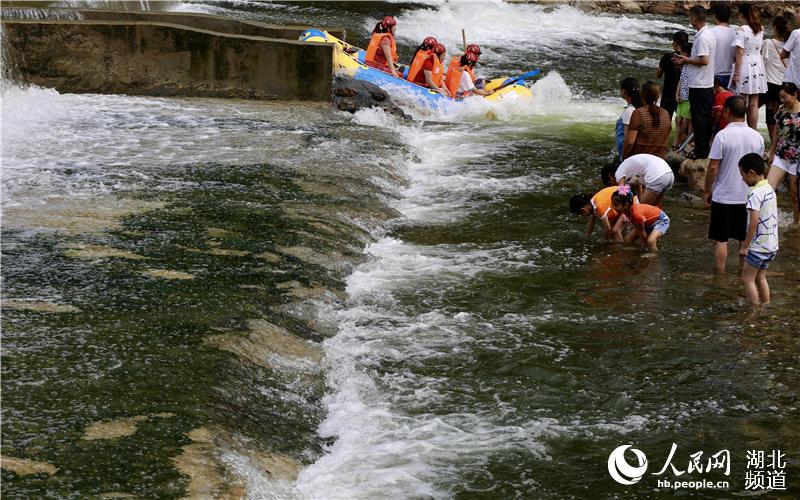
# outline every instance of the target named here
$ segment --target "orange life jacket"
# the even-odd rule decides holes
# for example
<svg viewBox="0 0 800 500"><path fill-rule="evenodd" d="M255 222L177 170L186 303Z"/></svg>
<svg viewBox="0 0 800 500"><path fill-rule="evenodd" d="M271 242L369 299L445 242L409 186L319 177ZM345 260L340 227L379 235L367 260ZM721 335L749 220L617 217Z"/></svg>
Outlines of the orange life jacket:
<svg viewBox="0 0 800 500"><path fill-rule="evenodd" d="M391 53L392 59L396 64L398 60L395 37L390 33L374 33L372 36L365 55L365 61L374 63L380 65L387 65L387 60L382 48L381 45L385 37L389 37L391 48Z"/></svg>
<svg viewBox="0 0 800 500"><path fill-rule="evenodd" d="M453 57L449 65L445 82L445 84L449 91L452 97L456 97L456 93L458 89L464 69L460 64L460 57Z"/></svg>
<svg viewBox="0 0 800 500"><path fill-rule="evenodd" d="M427 81L424 76L423 67L424 63L430 58L433 63L431 71L433 83L437 86L441 87L444 74L444 69L438 56L432 50L426 51L419 50L416 54L410 66L409 71L407 76L407 80L427 87Z"/></svg>

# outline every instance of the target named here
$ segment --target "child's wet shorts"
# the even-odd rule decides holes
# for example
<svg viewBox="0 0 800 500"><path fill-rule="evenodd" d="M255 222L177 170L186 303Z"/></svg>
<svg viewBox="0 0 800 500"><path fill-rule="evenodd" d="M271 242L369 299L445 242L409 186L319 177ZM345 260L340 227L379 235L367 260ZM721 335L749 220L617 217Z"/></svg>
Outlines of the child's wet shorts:
<svg viewBox="0 0 800 500"><path fill-rule="evenodd" d="M666 233L668 229L670 224L670 220L666 213L661 212L658 219L650 226L645 228L647 234L649 235L654 230L659 231L662 235Z"/></svg>
<svg viewBox="0 0 800 500"><path fill-rule="evenodd" d="M777 253L778 252L764 253L760 253L749 250L747 254L745 259L746 263L755 268L762 270L766 270L774 259Z"/></svg>

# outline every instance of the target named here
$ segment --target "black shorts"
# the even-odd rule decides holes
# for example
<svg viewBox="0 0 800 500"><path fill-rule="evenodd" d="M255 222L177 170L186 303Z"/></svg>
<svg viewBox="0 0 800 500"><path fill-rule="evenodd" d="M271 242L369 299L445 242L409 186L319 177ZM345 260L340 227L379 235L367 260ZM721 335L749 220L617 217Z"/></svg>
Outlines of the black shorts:
<svg viewBox="0 0 800 500"><path fill-rule="evenodd" d="M765 102L779 102L779 93L781 85L767 82L768 89L764 97Z"/></svg>
<svg viewBox="0 0 800 500"><path fill-rule="evenodd" d="M711 218L708 235L708 238L719 242L726 242L731 239L740 241L744 241L746 237L747 225L747 212L745 204L723 204L712 201L711 210Z"/></svg>

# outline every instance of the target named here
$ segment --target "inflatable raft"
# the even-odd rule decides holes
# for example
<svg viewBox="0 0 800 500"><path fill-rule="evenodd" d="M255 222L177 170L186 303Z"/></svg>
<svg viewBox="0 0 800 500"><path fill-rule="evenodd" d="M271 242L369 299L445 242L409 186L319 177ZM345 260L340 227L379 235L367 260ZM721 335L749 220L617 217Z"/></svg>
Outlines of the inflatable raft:
<svg viewBox="0 0 800 500"><path fill-rule="evenodd" d="M430 89L366 65L365 61L366 51L351 45L337 38L322 30L311 29L303 32L299 41L330 43L334 45L334 71L339 75L348 76L355 79L367 81L379 86L390 93L401 93L414 99L420 105L435 109L447 104L461 101L450 98ZM485 88L489 90L500 89L483 99L492 100L530 99L534 96L524 80L539 74L537 69L514 78L504 77L487 80Z"/></svg>

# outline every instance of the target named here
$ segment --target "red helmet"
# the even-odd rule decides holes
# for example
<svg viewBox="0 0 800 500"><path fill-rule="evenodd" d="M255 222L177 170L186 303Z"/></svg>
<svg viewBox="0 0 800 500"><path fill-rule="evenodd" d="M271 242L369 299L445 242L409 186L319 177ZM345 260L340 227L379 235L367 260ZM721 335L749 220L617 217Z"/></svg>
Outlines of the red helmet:
<svg viewBox="0 0 800 500"><path fill-rule="evenodd" d="M423 45L433 48L434 47L439 43L435 37L431 37L429 36L424 39L422 43L423 43Z"/></svg>
<svg viewBox="0 0 800 500"><path fill-rule="evenodd" d="M480 47L476 44L471 44L466 47L466 52L469 53L473 53L478 56L482 55L481 54L481 50Z"/></svg>
<svg viewBox="0 0 800 500"><path fill-rule="evenodd" d="M381 21L384 26L384 27L389 28L396 25L397 23L394 17L389 15L387 15L383 17L382 21Z"/></svg>
<svg viewBox="0 0 800 500"><path fill-rule="evenodd" d="M478 57L475 53L471 52L467 52L464 57L467 62L467 63L471 63L473 64L477 63L478 59Z"/></svg>
<svg viewBox="0 0 800 500"><path fill-rule="evenodd" d="M438 55L444 54L446 52L446 48L443 44L439 43L437 43L434 48L434 52Z"/></svg>

